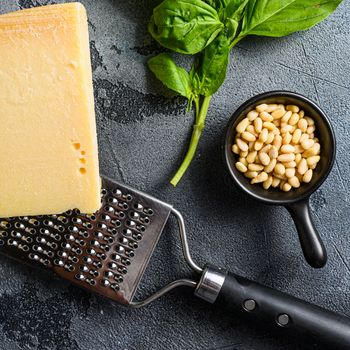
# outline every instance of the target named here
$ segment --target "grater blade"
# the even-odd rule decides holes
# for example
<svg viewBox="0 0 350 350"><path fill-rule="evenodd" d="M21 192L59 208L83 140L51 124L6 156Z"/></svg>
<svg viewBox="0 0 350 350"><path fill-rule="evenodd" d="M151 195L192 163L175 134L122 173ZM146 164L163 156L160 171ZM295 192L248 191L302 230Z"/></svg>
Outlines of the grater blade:
<svg viewBox="0 0 350 350"><path fill-rule="evenodd" d="M44 267L53 271L61 277L79 286L125 305L131 304L138 285L170 214L172 206L139 191L113 181L107 178L102 178L101 209L93 214L82 214L77 210L71 210L59 215L28 217L20 217L0 219L0 253L33 265Z"/></svg>

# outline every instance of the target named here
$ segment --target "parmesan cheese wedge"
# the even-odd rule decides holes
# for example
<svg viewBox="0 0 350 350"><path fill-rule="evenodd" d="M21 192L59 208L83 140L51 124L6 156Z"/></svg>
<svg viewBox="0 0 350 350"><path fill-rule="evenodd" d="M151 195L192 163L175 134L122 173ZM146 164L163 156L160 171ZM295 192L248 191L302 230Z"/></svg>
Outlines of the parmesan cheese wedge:
<svg viewBox="0 0 350 350"><path fill-rule="evenodd" d="M79 2L33 8L0 16L0 217L58 214L67 210L76 208L85 213L95 212L100 206L100 182L90 54L86 11Z"/></svg>

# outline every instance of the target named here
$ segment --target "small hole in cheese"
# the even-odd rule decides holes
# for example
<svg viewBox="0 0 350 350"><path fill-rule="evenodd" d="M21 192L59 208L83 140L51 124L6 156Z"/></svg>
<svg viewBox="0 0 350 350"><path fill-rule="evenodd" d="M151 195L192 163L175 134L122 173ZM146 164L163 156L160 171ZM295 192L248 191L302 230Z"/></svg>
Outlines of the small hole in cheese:
<svg viewBox="0 0 350 350"><path fill-rule="evenodd" d="M80 168L79 171L81 174L86 174L86 168Z"/></svg>
<svg viewBox="0 0 350 350"><path fill-rule="evenodd" d="M82 164L86 164L86 159L84 158L80 158L79 160Z"/></svg>
<svg viewBox="0 0 350 350"><path fill-rule="evenodd" d="M81 151L81 155L85 155L87 153L85 151Z"/></svg>
<svg viewBox="0 0 350 350"><path fill-rule="evenodd" d="M73 143L74 148L77 150L79 150L81 146L80 143Z"/></svg>

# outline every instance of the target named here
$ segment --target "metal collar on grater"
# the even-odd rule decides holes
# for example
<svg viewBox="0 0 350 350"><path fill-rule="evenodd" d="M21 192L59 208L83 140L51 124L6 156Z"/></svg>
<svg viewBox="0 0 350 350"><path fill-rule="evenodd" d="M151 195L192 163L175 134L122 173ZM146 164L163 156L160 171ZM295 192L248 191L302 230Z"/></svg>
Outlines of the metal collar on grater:
<svg viewBox="0 0 350 350"><path fill-rule="evenodd" d="M47 267L63 278L91 291L95 292L126 305L139 306L146 303L131 302L146 267L170 214L175 214L181 226L182 216L169 205L141 192L117 183L105 178L103 184L101 209L93 215L85 215L76 210L72 210L60 215L9 218L0 220L0 252L11 257L33 264ZM195 287L197 283L187 280L181 280L169 285L164 292L179 285L189 285ZM198 272L203 271L192 262L187 248L187 259L192 267ZM181 233L185 235L183 226Z"/></svg>

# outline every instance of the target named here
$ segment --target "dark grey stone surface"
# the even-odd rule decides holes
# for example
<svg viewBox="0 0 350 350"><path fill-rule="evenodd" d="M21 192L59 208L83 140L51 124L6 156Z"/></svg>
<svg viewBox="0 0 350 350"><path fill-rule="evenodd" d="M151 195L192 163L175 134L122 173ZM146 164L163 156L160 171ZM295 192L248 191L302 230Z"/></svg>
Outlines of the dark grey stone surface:
<svg viewBox="0 0 350 350"><path fill-rule="evenodd" d="M146 24L155 0L83 0L89 14L101 166L102 173L152 194L174 205L185 215L193 256L200 264L210 262L332 310L350 315L350 238L348 233L350 222L349 209L350 162L349 153L350 3L346 0L331 17L311 30L280 39L251 38L240 43L232 53L227 81L213 99L204 133L196 159L178 188L171 188L168 181L178 166L188 143L193 116L184 112L185 101L175 98L152 77L144 65L148 57L159 50L146 34ZM185 289L174 292L144 309L129 310L80 290L48 274L38 272L2 257L0 263L0 349L68 349L72 350L121 349L210 349L264 350L329 349L324 345L318 344L308 338L286 336L285 332L258 327L223 309L214 308L192 297L192 292ZM220 148L224 127L231 113L245 100L257 93L275 89L287 89L302 93L318 102L331 118L337 135L338 155L334 168L327 181L311 199L313 216L329 253L328 265L320 270L311 269L303 259L291 219L283 208L262 206L238 192L225 173ZM168 226L146 273L139 295L144 296L176 277L191 275L181 256L175 224L172 220ZM0 13L54 2L46 0L5 0L0 3Z"/></svg>

